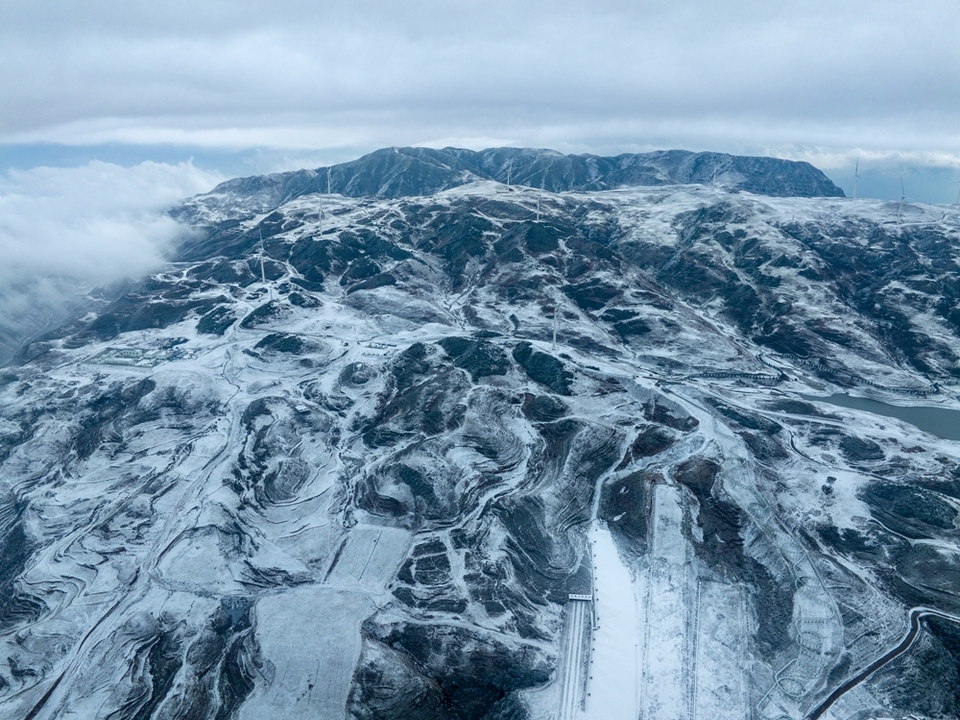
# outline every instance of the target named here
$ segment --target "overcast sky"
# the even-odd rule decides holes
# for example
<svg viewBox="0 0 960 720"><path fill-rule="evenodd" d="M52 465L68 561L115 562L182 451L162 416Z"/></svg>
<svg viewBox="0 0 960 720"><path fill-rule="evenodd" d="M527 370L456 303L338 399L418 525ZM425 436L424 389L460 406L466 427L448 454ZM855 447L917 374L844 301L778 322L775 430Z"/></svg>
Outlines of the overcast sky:
<svg viewBox="0 0 960 720"><path fill-rule="evenodd" d="M928 164L960 165L960 3L955 0L861 1L681 0L586 0L353 0L335 3L312 0L169 0L162 2L83 0L0 0L0 98L0 144L164 144L234 152L252 148L291 151L326 151L332 159L388 145L530 145L602 153L669 147L772 154L808 158L822 166L840 166L859 153L867 163L895 157Z"/></svg>

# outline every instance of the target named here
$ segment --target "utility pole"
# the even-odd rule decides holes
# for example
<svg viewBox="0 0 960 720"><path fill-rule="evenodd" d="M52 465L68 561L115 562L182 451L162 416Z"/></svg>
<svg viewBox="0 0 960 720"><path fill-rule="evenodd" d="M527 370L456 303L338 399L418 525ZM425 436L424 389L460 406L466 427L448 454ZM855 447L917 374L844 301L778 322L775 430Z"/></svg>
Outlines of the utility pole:
<svg viewBox="0 0 960 720"><path fill-rule="evenodd" d="M262 234L262 228L260 231L260 257L261 277L263 286L268 289L268 297L272 302L272 287L268 287L265 276L264 257L264 248Z"/></svg>
<svg viewBox="0 0 960 720"><path fill-rule="evenodd" d="M554 296L555 304L553 322L552 348L555 352L557 341L558 319L559 303L559 299L555 291Z"/></svg>

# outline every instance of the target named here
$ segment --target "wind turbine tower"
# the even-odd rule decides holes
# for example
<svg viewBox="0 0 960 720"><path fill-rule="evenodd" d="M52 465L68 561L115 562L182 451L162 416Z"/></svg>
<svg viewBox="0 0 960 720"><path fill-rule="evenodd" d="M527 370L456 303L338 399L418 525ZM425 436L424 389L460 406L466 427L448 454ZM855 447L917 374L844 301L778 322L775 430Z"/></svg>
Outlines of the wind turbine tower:
<svg viewBox="0 0 960 720"><path fill-rule="evenodd" d="M259 259L261 271L261 277L263 286L266 287L267 285L265 276L264 257L264 248L262 234L262 228L259 233L260 235L260 246ZM269 296L270 300L272 300L272 288L268 288Z"/></svg>
<svg viewBox="0 0 960 720"><path fill-rule="evenodd" d="M902 176L900 177L901 189L901 194L900 201L898 207L898 221L900 221L902 216L901 213L903 204L907 198L905 194L904 185Z"/></svg>
<svg viewBox="0 0 960 720"><path fill-rule="evenodd" d="M860 179L859 172L859 158L857 158L856 163L854 181L855 179L852 199L856 199L858 186L858 183Z"/></svg>
<svg viewBox="0 0 960 720"><path fill-rule="evenodd" d="M554 302L555 304L553 322L552 345L552 349L556 350L558 324L559 298L555 289L554 294Z"/></svg>
<svg viewBox="0 0 960 720"><path fill-rule="evenodd" d="M958 190L958 192L957 201L953 204L956 205L960 205L960 190ZM960 180L954 182L950 184L956 184L960 185Z"/></svg>

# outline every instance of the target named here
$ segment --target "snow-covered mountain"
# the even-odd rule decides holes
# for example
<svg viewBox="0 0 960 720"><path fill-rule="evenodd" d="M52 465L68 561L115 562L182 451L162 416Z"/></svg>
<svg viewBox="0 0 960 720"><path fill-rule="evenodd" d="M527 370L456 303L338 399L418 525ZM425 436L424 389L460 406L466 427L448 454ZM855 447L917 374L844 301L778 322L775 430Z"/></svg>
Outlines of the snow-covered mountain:
<svg viewBox="0 0 960 720"><path fill-rule="evenodd" d="M696 183L775 196L812 196L843 197L843 191L811 164L763 157L747 157L708 152L696 153L677 150L604 157L589 155L564 155L550 150L499 148L477 152L458 148L394 148L377 151L353 161L324 168L234 179L223 183L205 196L201 205L206 211L216 209L231 217L244 217L268 211L301 196L317 193L335 193L354 198L375 196L392 198L429 195L482 180L539 188L551 192L608 190L622 187L674 185ZM206 219L195 215L199 205L187 202L174 216L191 222Z"/></svg>
<svg viewBox="0 0 960 720"><path fill-rule="evenodd" d="M200 229L169 266L106 306L30 344L0 378L0 629L0 716L29 718L645 718L959 717L960 713L960 445L896 418L819 400L841 392L942 413L960 412L960 212L953 208L847 199L810 165L675 152L616 158L566 157L541 151L389 149L345 165L323 170L231 181L175 211Z"/></svg>

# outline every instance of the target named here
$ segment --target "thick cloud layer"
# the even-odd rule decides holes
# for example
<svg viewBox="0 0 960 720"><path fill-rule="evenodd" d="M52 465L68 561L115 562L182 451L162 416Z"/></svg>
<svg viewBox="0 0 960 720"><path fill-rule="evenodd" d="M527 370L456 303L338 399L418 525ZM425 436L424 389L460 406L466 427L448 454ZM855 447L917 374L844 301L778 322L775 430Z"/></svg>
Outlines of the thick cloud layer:
<svg viewBox="0 0 960 720"><path fill-rule="evenodd" d="M144 274L160 264L167 249L187 230L162 212L184 197L208 190L219 179L188 164L170 165L146 162L130 168L99 162L92 162L80 167L65 169L41 167L26 171L12 171L0 179L0 359L5 359L15 342L57 320L82 289Z"/></svg>
<svg viewBox="0 0 960 720"><path fill-rule="evenodd" d="M960 82L959 3L940 0L771 3L757 0L659 2L459 0L321 2L302 0L141 3L9 0L0 34L0 97L7 99L0 121L0 142L20 141L174 143L239 147L370 148L394 144L535 145L603 153L667 145L702 149L792 152L791 148L960 153Z"/></svg>

